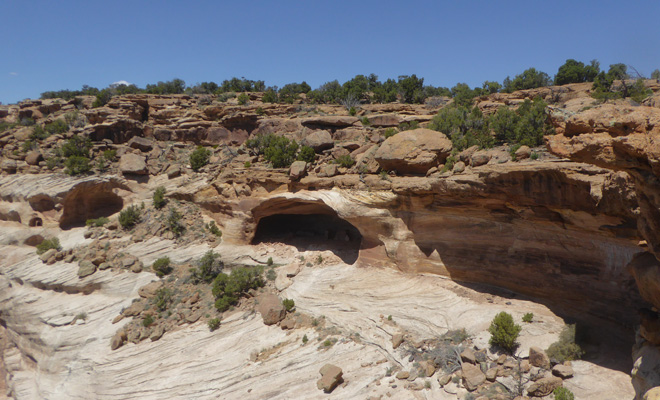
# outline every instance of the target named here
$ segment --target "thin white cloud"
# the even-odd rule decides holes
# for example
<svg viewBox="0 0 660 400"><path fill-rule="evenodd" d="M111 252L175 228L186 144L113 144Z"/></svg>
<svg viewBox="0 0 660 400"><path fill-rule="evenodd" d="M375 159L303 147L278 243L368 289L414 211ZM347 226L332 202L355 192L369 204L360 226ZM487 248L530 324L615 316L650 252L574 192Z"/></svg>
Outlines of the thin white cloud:
<svg viewBox="0 0 660 400"><path fill-rule="evenodd" d="M132 84L127 81L123 80L119 80L121 81L114 82L110 85L115 87L117 86L124 85L128 86Z"/></svg>
<svg viewBox="0 0 660 400"><path fill-rule="evenodd" d="M14 76L18 76L18 73L16 72L10 72L9 75Z"/></svg>

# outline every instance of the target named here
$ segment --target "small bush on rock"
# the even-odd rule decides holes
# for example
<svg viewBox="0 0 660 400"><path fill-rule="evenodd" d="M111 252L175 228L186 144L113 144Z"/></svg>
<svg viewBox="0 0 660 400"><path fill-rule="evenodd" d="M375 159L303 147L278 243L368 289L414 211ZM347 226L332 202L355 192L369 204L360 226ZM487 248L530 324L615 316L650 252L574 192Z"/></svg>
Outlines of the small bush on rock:
<svg viewBox="0 0 660 400"><path fill-rule="evenodd" d="M213 318L208 321L208 326L211 332L215 331L216 330L220 327L221 321L219 318Z"/></svg>
<svg viewBox="0 0 660 400"><path fill-rule="evenodd" d="M345 168L349 168L355 164L355 162L351 157L350 155L346 154L336 158L334 162L340 166Z"/></svg>
<svg viewBox="0 0 660 400"><path fill-rule="evenodd" d="M37 125L35 125L32 129L32 134L31 132L30 138L34 140L43 140L47 138L50 134L44 130L41 126Z"/></svg>
<svg viewBox="0 0 660 400"><path fill-rule="evenodd" d="M121 226L125 229L129 229L139 222L141 218L140 212L140 208L134 205L132 205L125 209L120 212L119 218L119 222Z"/></svg>
<svg viewBox="0 0 660 400"><path fill-rule="evenodd" d="M315 159L316 155L314 149L308 146L302 146L300 151L297 157L297 160L302 161L304 161L308 163L312 163Z"/></svg>
<svg viewBox="0 0 660 400"><path fill-rule="evenodd" d="M516 341L522 328L519 325L515 324L511 315L505 312L501 312L496 315L488 329L491 335L489 343L492 345L500 346L507 351L512 352L516 346Z"/></svg>
<svg viewBox="0 0 660 400"><path fill-rule="evenodd" d="M55 250L59 251L62 249L58 238L55 237L50 239L45 239L38 245L37 246L37 254L42 254L51 249L55 249Z"/></svg>
<svg viewBox="0 0 660 400"><path fill-rule="evenodd" d="M152 270L156 273L158 277L162 277L171 273L173 269L171 265L171 261L169 257L165 256L167 257L162 257L156 260L152 265Z"/></svg>
<svg viewBox="0 0 660 400"><path fill-rule="evenodd" d="M198 262L198 267L194 269L192 278L194 283L203 282L209 283L215 279L225 266L222 261L218 259L219 254L209 250Z"/></svg>
<svg viewBox="0 0 660 400"><path fill-rule="evenodd" d="M206 227L209 231L209 232L218 237L220 237L222 236L222 232L218 227L215 222L216 221L210 221L206 226Z"/></svg>
<svg viewBox="0 0 660 400"><path fill-rule="evenodd" d="M219 273L213 282L212 294L217 298L215 305L219 311L224 312L237 303L239 298L245 294L248 290L263 287L265 283L261 276L261 269L252 267L242 267L232 270L230 275Z"/></svg>
<svg viewBox="0 0 660 400"><path fill-rule="evenodd" d="M50 135L55 134L64 133L68 131L69 127L67 123L63 121L58 119L44 126L44 130Z"/></svg>
<svg viewBox="0 0 660 400"><path fill-rule="evenodd" d="M86 221L86 225L90 227L101 227L109 222L109 219L105 217L99 217L101 218L93 219L89 219Z"/></svg>
<svg viewBox="0 0 660 400"><path fill-rule="evenodd" d="M554 398L556 400L573 400L575 399L574 395L570 390L563 387L558 387L560 388L556 388L553 392Z"/></svg>
<svg viewBox="0 0 660 400"><path fill-rule="evenodd" d="M168 307L172 299L172 293L170 289L166 288L161 288L156 291L155 296L153 300L156 307L158 311L165 311Z"/></svg>
<svg viewBox="0 0 660 400"><path fill-rule="evenodd" d="M531 323L533 321L533 317L534 317L533 313L527 313L522 317L522 321L526 323Z"/></svg>
<svg viewBox="0 0 660 400"><path fill-rule="evenodd" d="M64 164L66 168L64 173L74 176L88 173L91 169L90 161L89 158L82 156L70 156L65 160Z"/></svg>
<svg viewBox="0 0 660 400"><path fill-rule="evenodd" d="M199 146L190 156L189 160L193 171L197 171L203 167L208 164L211 153L209 150L201 146Z"/></svg>
<svg viewBox="0 0 660 400"><path fill-rule="evenodd" d="M147 314L143 319L142 323L144 327L148 327L154 323L154 319L152 315L151 314Z"/></svg>
<svg viewBox="0 0 660 400"><path fill-rule="evenodd" d="M185 230L185 226L181 223L182 216L176 209L170 208L166 223L167 229L174 233L177 237L181 235Z"/></svg>
<svg viewBox="0 0 660 400"><path fill-rule="evenodd" d="M284 299L282 302L282 303L285 308L287 312L291 312L295 307L295 303L293 299Z"/></svg>
<svg viewBox="0 0 660 400"><path fill-rule="evenodd" d="M580 346L576 343L576 324L566 325L560 334L559 340L551 345L546 351L549 358L561 363L568 361L580 359L584 354L584 352Z"/></svg>
<svg viewBox="0 0 660 400"><path fill-rule="evenodd" d="M166 191L164 187L162 186L158 186L160 187L157 187L153 195L153 205L156 209L160 209L165 205L167 201L164 196L165 196Z"/></svg>

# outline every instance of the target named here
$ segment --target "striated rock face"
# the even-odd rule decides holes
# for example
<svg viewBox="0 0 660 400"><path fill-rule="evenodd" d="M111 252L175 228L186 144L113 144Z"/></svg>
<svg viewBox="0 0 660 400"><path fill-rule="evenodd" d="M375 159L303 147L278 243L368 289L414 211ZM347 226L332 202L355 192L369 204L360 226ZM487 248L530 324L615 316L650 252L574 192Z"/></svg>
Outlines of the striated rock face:
<svg viewBox="0 0 660 400"><path fill-rule="evenodd" d="M431 176L427 178L393 177L391 181L367 180L362 184L343 176L327 178L307 177L298 182L280 181L284 191L264 192L262 187L276 187L277 178L271 176L235 175L232 179L236 187L243 185L250 187L249 196L225 196L214 190L199 192L192 199L215 214L223 224L224 240L235 243L250 243L261 224L278 215L333 215L355 227L359 247L358 265L389 266L408 272L427 272L445 275L460 281L488 283L526 294L558 307L633 324L637 318L630 310L638 308L641 302L634 280L625 267L640 250L635 228L638 206L631 179L625 174L569 162L489 165L444 179ZM337 221L316 233L320 240L303 246L323 243L350 263L345 244L336 248L326 238L342 229ZM304 232L283 230L268 241L284 240L282 235L296 238ZM371 190L341 190L343 186L360 187Z"/></svg>

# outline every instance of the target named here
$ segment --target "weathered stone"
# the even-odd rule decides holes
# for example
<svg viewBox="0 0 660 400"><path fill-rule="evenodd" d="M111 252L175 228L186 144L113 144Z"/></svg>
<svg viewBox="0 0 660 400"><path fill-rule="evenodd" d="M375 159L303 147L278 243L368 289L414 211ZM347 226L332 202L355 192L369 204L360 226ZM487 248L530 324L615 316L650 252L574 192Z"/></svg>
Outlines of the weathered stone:
<svg viewBox="0 0 660 400"><path fill-rule="evenodd" d="M330 364L325 364L320 370L321 378L317 382L317 388L324 391L325 393L329 393L333 391L343 380L342 376L343 374L342 369L334 365Z"/></svg>
<svg viewBox="0 0 660 400"><path fill-rule="evenodd" d="M151 333L151 335L149 337L151 341L156 341L160 339L163 335L165 332L165 330L163 326L159 325L160 326L155 327Z"/></svg>
<svg viewBox="0 0 660 400"><path fill-rule="evenodd" d="M552 369L552 374L559 377L563 379L568 379L572 377L573 377L574 373L573 368L570 366L559 364L555 365Z"/></svg>
<svg viewBox="0 0 660 400"><path fill-rule="evenodd" d="M306 173L307 163L304 161L296 161L291 164L289 171L289 177L293 180L297 180L301 178Z"/></svg>
<svg viewBox="0 0 660 400"><path fill-rule="evenodd" d="M466 167L464 162L460 161L459 161L455 163L452 170L455 173L460 173L464 172Z"/></svg>
<svg viewBox="0 0 660 400"><path fill-rule="evenodd" d="M463 362L467 362L472 364L476 364L476 357L473 349L466 347L460 355Z"/></svg>
<svg viewBox="0 0 660 400"><path fill-rule="evenodd" d="M139 262L135 262L130 268L131 272L135 273L139 273L142 272L143 268L142 264Z"/></svg>
<svg viewBox="0 0 660 400"><path fill-rule="evenodd" d="M541 368L546 369L550 369L550 362L548 357L545 352L541 349L537 347L531 346L529 352L529 361L531 365Z"/></svg>
<svg viewBox="0 0 660 400"><path fill-rule="evenodd" d="M276 295L269 293L258 296L257 301L257 309L261 315L266 325L272 325L281 321L286 316L286 310L282 304L280 299Z"/></svg>
<svg viewBox="0 0 660 400"><path fill-rule="evenodd" d="M337 164L325 164L320 167L320 170L318 174L319 177L332 177L338 174L338 168Z"/></svg>
<svg viewBox="0 0 660 400"><path fill-rule="evenodd" d="M385 140L375 153L374 158L383 170L395 170L402 173L413 173L424 174L432 167L436 166L444 162L446 158L450 153L452 146L451 141L442 133L428 129L421 128L413 130L401 132Z"/></svg>
<svg viewBox="0 0 660 400"><path fill-rule="evenodd" d="M485 374L487 380L491 382L493 382L496 380L497 376L498 368L491 368L487 370Z"/></svg>
<svg viewBox="0 0 660 400"><path fill-rule="evenodd" d="M4 171L10 174L12 174L16 173L17 168L17 164L16 160L8 159L6 159L1 162L0 163L0 170Z"/></svg>
<svg viewBox="0 0 660 400"><path fill-rule="evenodd" d="M102 262L98 267L99 270L103 270L107 269L111 267L111 264L107 262Z"/></svg>
<svg viewBox="0 0 660 400"><path fill-rule="evenodd" d="M95 272L97 267L91 261L87 260L84 260L79 263L79 267L78 274L79 278L83 278L87 276L91 275Z"/></svg>
<svg viewBox="0 0 660 400"><path fill-rule="evenodd" d="M531 150L528 146L524 145L517 150L514 153L517 160L523 160L529 158L531 155Z"/></svg>
<svg viewBox="0 0 660 400"><path fill-rule="evenodd" d="M36 151L32 151L27 154L25 160L28 165L38 165L40 161L44 160L43 156L41 152L34 150Z"/></svg>
<svg viewBox="0 0 660 400"><path fill-rule="evenodd" d="M463 382L468 391L473 391L475 390L486 381L486 377L483 373L479 367L471 364L463 364L462 370L462 374Z"/></svg>
<svg viewBox="0 0 660 400"><path fill-rule="evenodd" d="M645 393L642 399L643 400L660 400L660 387L656 387L649 390Z"/></svg>
<svg viewBox="0 0 660 400"><path fill-rule="evenodd" d="M40 255L40 260L45 263L57 253L57 250L55 249L50 249Z"/></svg>
<svg viewBox="0 0 660 400"><path fill-rule="evenodd" d="M324 130L319 130L311 133L304 137L301 142L302 145L312 147L317 153L324 150L332 148L334 146L334 142L329 132Z"/></svg>
<svg viewBox="0 0 660 400"><path fill-rule="evenodd" d="M150 140L143 137L135 136L134 135L127 143L128 146L135 149L138 149L143 152L147 152L152 150L153 148L153 142Z"/></svg>
<svg viewBox="0 0 660 400"><path fill-rule="evenodd" d="M292 315L288 315L281 321L280 326L283 330L287 330L294 329L296 325L296 321L295 319Z"/></svg>
<svg viewBox="0 0 660 400"><path fill-rule="evenodd" d="M400 371L396 374L396 378L400 380L404 380L409 378L411 375L409 371Z"/></svg>
<svg viewBox="0 0 660 400"><path fill-rule="evenodd" d="M399 333L397 333L392 336L392 343L393 349L397 349L403 342L404 338L403 334Z"/></svg>
<svg viewBox="0 0 660 400"><path fill-rule="evenodd" d="M306 118L301 121L302 125L312 127L347 127L353 125L359 121L357 117L349 116L316 116L312 117Z"/></svg>
<svg viewBox="0 0 660 400"><path fill-rule="evenodd" d="M142 287L138 290L138 295L141 297L145 298L149 298L154 297L158 289L159 289L164 286L162 281L154 281Z"/></svg>
<svg viewBox="0 0 660 400"><path fill-rule="evenodd" d="M122 258L121 263L123 268L127 268L132 266L133 265L138 261L136 257L132 256L126 256Z"/></svg>
<svg viewBox="0 0 660 400"><path fill-rule="evenodd" d="M452 376L449 374L443 374L445 375L440 375L437 380L438 380L439 385L442 387L448 384L451 380Z"/></svg>
<svg viewBox="0 0 660 400"><path fill-rule="evenodd" d="M532 396L541 397L546 396L553 392L553 390L561 386L562 386L562 379L557 377L551 376L553 377L547 377L540 379L532 384L527 388L528 395Z"/></svg>
<svg viewBox="0 0 660 400"><path fill-rule="evenodd" d="M371 126L376 127L394 127L398 126L401 122L401 118L395 114L378 114L372 115L367 117L368 120Z"/></svg>
<svg viewBox="0 0 660 400"><path fill-rule="evenodd" d="M473 154L470 159L470 163L472 167L476 167L487 164L491 159L491 155L487 151L481 150L483 151L478 151Z"/></svg>
<svg viewBox="0 0 660 400"><path fill-rule="evenodd" d="M146 175L148 171L144 156L142 156L131 153L129 153L121 156L119 164L119 169L123 174L134 175Z"/></svg>
<svg viewBox="0 0 660 400"><path fill-rule="evenodd" d="M177 177L181 175L181 170L179 166L177 165L170 165L166 170L165 172L168 177L168 179L172 179Z"/></svg>
<svg viewBox="0 0 660 400"><path fill-rule="evenodd" d="M115 333L111 340L111 350L115 350L122 346L125 342L126 338L126 335L124 331L120 331L120 332Z"/></svg>

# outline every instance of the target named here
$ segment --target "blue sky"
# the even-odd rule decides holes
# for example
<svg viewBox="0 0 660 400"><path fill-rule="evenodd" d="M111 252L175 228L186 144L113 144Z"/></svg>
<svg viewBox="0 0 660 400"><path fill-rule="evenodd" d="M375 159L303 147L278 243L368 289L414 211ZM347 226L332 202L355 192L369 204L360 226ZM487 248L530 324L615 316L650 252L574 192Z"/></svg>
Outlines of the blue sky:
<svg viewBox="0 0 660 400"><path fill-rule="evenodd" d="M381 80L407 74L424 77L426 84L450 87L461 81L475 87L486 80L502 81L507 75L512 77L530 66L553 75L566 59L573 58L585 62L598 58L602 68L619 61L631 65L647 76L660 65L660 1L506 1L286 1L148 1L142 0L122 1L51 1L3 0L0 4L0 101L5 104L36 97L46 90L79 89L84 84L101 88L122 79L144 88L145 84L181 78L189 85L204 81L220 82L233 76L265 80L267 85L278 85L305 80L314 88L330 80L346 81L357 74L377 74Z"/></svg>

